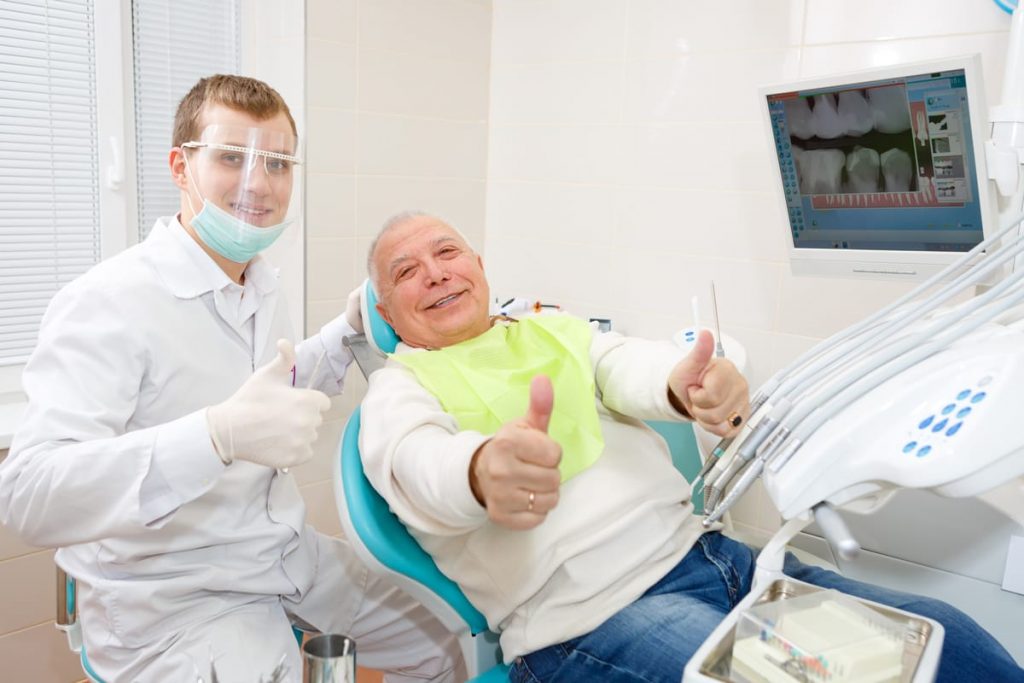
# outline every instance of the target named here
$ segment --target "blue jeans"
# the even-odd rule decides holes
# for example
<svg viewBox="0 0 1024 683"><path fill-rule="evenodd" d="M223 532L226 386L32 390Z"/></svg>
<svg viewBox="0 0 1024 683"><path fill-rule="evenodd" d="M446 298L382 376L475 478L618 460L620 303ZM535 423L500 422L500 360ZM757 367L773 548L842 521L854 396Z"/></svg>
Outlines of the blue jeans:
<svg viewBox="0 0 1024 683"><path fill-rule="evenodd" d="M705 534L676 567L635 602L611 617L592 632L518 658L509 675L513 683L565 683L582 682L679 683L686 663L725 616L750 591L754 570L755 553L750 548L716 533ZM787 554L784 571L790 577L933 618L946 628L937 682L986 681L1024 681L1024 673L1002 646L967 615L941 601L885 589L848 579L830 571L806 565Z"/></svg>

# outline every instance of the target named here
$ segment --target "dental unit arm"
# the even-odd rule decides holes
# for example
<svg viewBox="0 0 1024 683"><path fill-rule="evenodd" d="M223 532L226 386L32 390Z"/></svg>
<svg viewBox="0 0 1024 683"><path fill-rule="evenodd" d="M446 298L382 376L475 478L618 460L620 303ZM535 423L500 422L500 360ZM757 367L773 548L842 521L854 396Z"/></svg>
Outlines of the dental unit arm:
<svg viewBox="0 0 1024 683"><path fill-rule="evenodd" d="M987 144L988 173L1000 191L1003 218L998 232L904 297L818 345L765 383L751 399L751 416L734 437L723 439L700 472L705 494L705 524L718 520L758 478L763 477L765 490L785 522L758 556L752 590L709 637L687 665L683 680L687 683L712 680L703 667L731 641L740 615L765 598L781 579L786 544L814 520L835 550L846 559L860 550L835 508L866 514L878 510L898 488L927 489L948 497L977 496L1024 528L1024 435L1019 424L1024 398L1024 227L1024 9L1013 12L1003 103L991 110L992 138ZM929 681L937 669L943 629L939 626L932 643L924 649L912 680Z"/></svg>

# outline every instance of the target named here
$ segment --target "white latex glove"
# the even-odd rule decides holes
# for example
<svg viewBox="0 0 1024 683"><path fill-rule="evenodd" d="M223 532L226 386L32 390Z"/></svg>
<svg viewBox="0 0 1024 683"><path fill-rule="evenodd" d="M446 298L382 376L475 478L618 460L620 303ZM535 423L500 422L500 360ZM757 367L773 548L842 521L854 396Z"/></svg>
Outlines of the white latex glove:
<svg viewBox="0 0 1024 683"><path fill-rule="evenodd" d="M277 342L278 353L274 360L257 370L232 396L222 403L208 408L206 413L209 432L217 453L227 465L237 458L273 468L286 468L304 463L313 456L312 444L317 435L317 429L323 420L322 413L330 408L330 399L320 391L292 387L292 368L296 362L292 343L283 339Z"/></svg>
<svg viewBox="0 0 1024 683"><path fill-rule="evenodd" d="M348 297L344 315L350 326L358 333L364 333L365 331L361 311L361 295L363 287L361 283L358 287L351 291Z"/></svg>

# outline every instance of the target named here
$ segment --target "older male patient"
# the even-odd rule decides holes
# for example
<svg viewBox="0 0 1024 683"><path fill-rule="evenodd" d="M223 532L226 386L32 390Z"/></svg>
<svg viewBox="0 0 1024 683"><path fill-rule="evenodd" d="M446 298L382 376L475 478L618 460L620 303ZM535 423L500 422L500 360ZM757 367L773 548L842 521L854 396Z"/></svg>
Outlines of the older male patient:
<svg viewBox="0 0 1024 683"><path fill-rule="evenodd" d="M514 681L679 681L688 658L751 587L754 552L714 531L706 532L693 514L689 485L673 466L665 444L642 421L693 419L717 434L730 434L748 413L748 385L730 362L712 357L712 340L706 332L685 358L674 345L593 332L585 322L568 315L535 316L517 321L488 316L489 291L481 259L458 232L436 217L410 211L388 221L369 252L369 270L379 298L378 310L404 340L385 368L372 375L362 414L361 445L367 476L422 545L501 634L501 644ZM1024 675L1001 646L965 615L945 604L851 581L833 573L803 565L789 557L785 572L793 577L936 618L948 629L939 680L1020 680Z"/></svg>

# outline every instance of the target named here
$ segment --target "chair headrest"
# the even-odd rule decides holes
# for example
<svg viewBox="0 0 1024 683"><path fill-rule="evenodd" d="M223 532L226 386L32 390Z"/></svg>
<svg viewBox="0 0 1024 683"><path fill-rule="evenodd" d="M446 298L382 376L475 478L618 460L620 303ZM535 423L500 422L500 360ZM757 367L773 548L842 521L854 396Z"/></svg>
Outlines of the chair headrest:
<svg viewBox="0 0 1024 683"><path fill-rule="evenodd" d="M400 339L393 329L380 315L376 309L376 305L378 301L376 293L370 280L366 279L362 285L361 308L361 313L365 331L365 335L370 346L383 353L388 354L393 353Z"/></svg>

